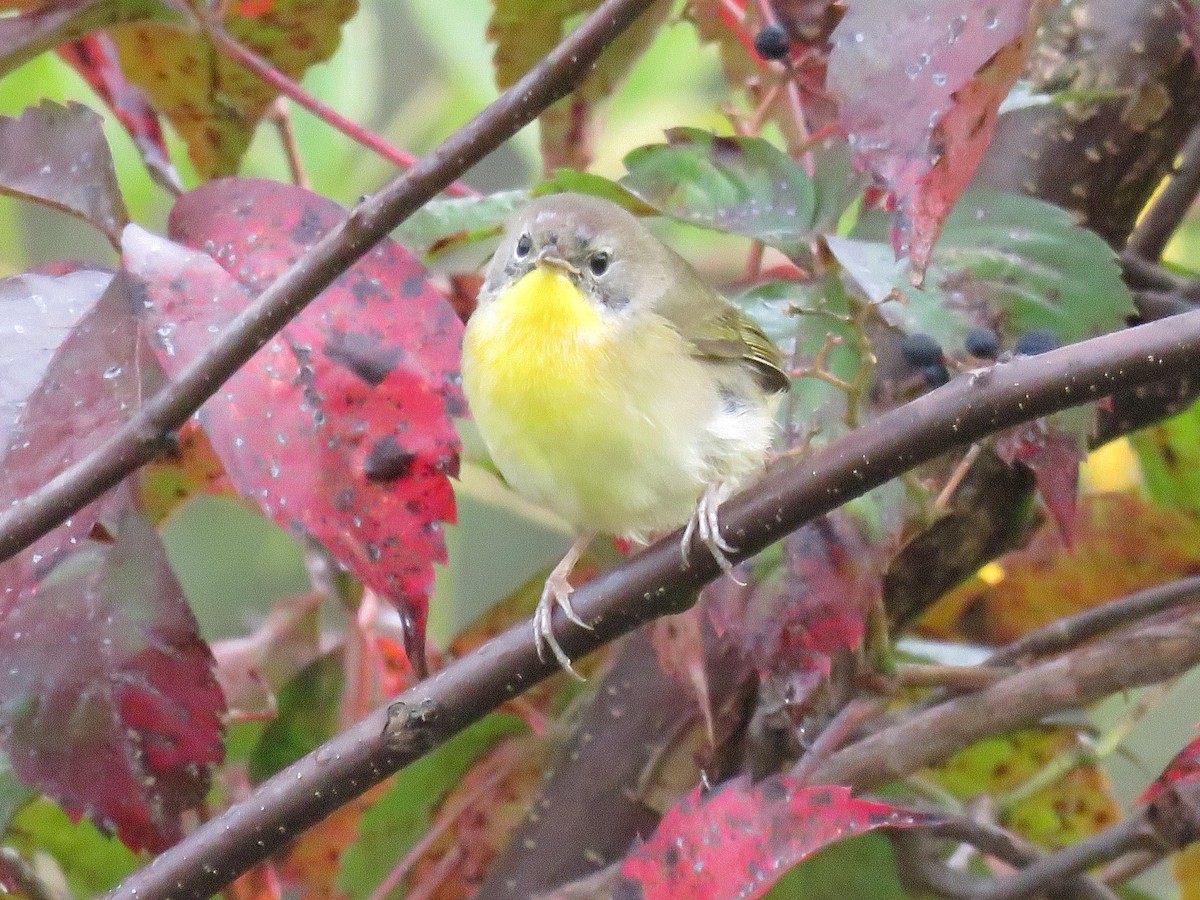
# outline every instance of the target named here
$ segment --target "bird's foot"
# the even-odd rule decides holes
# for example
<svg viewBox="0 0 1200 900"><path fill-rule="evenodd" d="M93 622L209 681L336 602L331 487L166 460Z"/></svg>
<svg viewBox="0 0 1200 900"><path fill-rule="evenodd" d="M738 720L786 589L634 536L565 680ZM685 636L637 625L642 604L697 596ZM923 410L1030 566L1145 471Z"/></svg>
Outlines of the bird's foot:
<svg viewBox="0 0 1200 900"><path fill-rule="evenodd" d="M593 626L584 621L574 609L570 599L573 589L569 577L581 554L591 540L590 534L580 537L547 578L533 617L534 638L539 659L545 661L545 650L547 645L560 667L579 680L585 680L573 667L570 659L553 634L552 625L552 616L555 605L561 608L568 619L575 624L589 630L593 630Z"/></svg>
<svg viewBox="0 0 1200 900"><path fill-rule="evenodd" d="M737 549L724 540L720 533L718 516L723 486L717 481L707 486L686 526L681 542L681 551L685 566L690 564L689 549L693 536L699 536L701 542L705 545L724 574L740 585L745 585L736 575L734 565L725 554L736 553Z"/></svg>

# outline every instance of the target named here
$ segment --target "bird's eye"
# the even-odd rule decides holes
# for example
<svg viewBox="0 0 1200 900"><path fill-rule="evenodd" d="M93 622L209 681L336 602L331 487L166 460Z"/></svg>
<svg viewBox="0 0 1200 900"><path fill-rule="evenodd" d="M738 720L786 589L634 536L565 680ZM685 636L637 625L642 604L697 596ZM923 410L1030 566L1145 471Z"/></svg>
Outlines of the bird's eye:
<svg viewBox="0 0 1200 900"><path fill-rule="evenodd" d="M529 234L522 234L518 240L516 246L515 250L517 258L524 258L532 251L532 240Z"/></svg>
<svg viewBox="0 0 1200 900"><path fill-rule="evenodd" d="M588 262L589 268L593 275L598 277L604 275L608 270L610 263L610 257L609 253L602 251L591 254Z"/></svg>

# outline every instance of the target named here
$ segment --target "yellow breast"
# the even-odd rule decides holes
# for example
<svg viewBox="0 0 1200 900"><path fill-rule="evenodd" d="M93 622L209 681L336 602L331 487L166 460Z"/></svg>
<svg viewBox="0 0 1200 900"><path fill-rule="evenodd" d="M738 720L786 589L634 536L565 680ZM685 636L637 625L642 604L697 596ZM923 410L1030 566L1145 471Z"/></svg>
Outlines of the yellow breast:
<svg viewBox="0 0 1200 900"><path fill-rule="evenodd" d="M478 426L500 471L519 493L554 510L579 527L620 534L640 533L682 523L703 483L699 444L708 422L713 398L696 386L700 381L677 333L656 316L626 328L592 304L566 276L550 269L534 269L492 302L481 306L469 322L464 339L463 385Z"/></svg>

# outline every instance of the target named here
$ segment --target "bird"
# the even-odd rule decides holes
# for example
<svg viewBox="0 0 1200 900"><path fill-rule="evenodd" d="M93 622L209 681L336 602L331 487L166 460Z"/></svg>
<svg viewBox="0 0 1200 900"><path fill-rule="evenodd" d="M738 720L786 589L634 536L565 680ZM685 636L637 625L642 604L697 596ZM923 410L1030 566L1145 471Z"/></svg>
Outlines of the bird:
<svg viewBox="0 0 1200 900"><path fill-rule="evenodd" d="M790 381L778 348L750 317L706 283L690 263L651 233L635 215L609 199L563 192L535 198L512 217L489 264L463 338L462 384L473 418L497 469L515 492L557 514L576 529L577 539L546 581L532 621L539 659L548 646L561 667L579 677L550 627L555 605L579 627L592 627L572 608L570 574L594 536L605 533L638 543L686 524L681 550L686 565L692 538L697 535L726 573L733 573L727 554L735 551L719 533L718 508L732 490L763 470L776 430L774 410Z"/></svg>

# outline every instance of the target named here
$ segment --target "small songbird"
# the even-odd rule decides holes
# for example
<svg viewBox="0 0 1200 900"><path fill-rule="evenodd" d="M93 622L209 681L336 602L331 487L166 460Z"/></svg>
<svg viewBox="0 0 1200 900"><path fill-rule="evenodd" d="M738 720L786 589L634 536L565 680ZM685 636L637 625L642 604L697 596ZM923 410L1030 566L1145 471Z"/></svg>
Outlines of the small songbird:
<svg viewBox="0 0 1200 900"><path fill-rule="evenodd" d="M605 533L639 541L688 523L683 540L684 560L693 534L698 535L727 573L731 568L717 522L718 505L730 489L762 469L774 433L773 398L790 384L777 347L749 317L707 285L689 263L650 233L634 215L608 200L565 192L534 200L512 219L487 271L475 311L466 327L462 367L465 392L476 423L497 467L514 490L561 516L580 531L577 540L547 580L533 620L539 656L547 643L562 667L575 673L550 628L555 604L577 625L588 627L571 606L569 575L594 534Z"/></svg>

